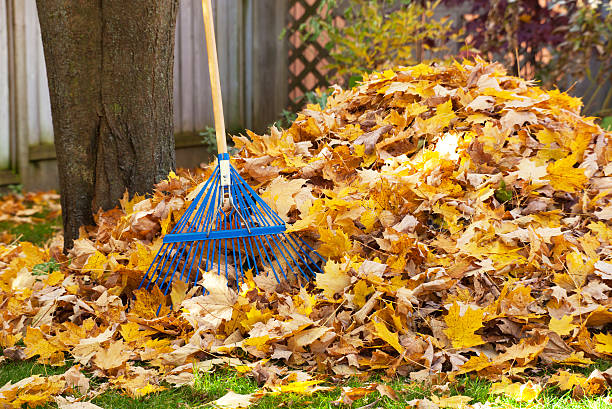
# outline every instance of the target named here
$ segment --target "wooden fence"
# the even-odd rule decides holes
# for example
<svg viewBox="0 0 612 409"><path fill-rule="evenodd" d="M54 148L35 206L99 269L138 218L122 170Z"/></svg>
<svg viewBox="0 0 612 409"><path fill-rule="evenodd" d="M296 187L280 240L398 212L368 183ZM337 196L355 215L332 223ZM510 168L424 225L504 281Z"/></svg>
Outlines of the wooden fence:
<svg viewBox="0 0 612 409"><path fill-rule="evenodd" d="M57 187L57 176L50 105L44 57L35 0L0 0L0 185L21 182L29 189ZM288 103L288 86L287 39L281 39L280 35L288 20L288 0L213 0L224 105L228 129L248 128L261 131L275 120ZM200 0L181 0L177 22L174 75L174 108L177 151L177 163L182 166L194 166L202 160L205 153L200 133L213 123L212 105L205 48Z"/></svg>

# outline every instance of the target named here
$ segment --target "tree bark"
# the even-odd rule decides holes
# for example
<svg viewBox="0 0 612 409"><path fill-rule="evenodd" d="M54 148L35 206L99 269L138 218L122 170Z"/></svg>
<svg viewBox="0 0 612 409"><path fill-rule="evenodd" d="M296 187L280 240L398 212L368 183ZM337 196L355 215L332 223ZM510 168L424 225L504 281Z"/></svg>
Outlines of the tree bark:
<svg viewBox="0 0 612 409"><path fill-rule="evenodd" d="M116 206L126 190L131 194L150 192L154 184L167 176L168 172L175 167L173 125L173 85L174 39L179 0L37 0L48 78L60 182L65 248L71 248L81 226L94 224L93 214L101 208L106 210Z"/></svg>

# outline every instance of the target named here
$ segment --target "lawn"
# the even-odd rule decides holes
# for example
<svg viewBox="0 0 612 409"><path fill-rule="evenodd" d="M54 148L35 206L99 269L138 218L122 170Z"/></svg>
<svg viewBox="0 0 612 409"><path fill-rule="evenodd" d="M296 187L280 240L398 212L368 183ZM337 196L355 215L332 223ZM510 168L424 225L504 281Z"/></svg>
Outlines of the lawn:
<svg viewBox="0 0 612 409"><path fill-rule="evenodd" d="M448 387L433 387L415 383L400 377L388 379L380 375L375 375L366 381L355 378L337 385L331 379L323 385L334 385L334 390L316 393L311 396L289 393L277 395L266 395L251 407L258 409L289 408L334 408L338 407L369 408L385 408L396 409L408 407L410 401L437 396L466 396L472 398L470 404L481 403L494 407L513 408L554 409L595 409L612 408L612 394L578 400L572 399L570 392L562 392L557 387L546 388L536 400L528 403L516 401L508 397L490 394L491 382L468 377L462 377ZM259 390L259 386L252 378L224 369L219 369L212 372L204 372L197 374L193 387L187 386L155 393L142 398L133 399L114 391L107 391L93 399L93 403L103 408L139 409L188 408L211 407L210 403L231 391L241 394L253 393ZM29 360L21 362L11 362L0 366L0 386L10 381L15 382L35 374L46 375L62 374L71 366L53 367L38 364ZM360 399L356 399L351 405L333 403L341 397L342 388L362 388L372 383L387 385L398 395L396 401L375 391ZM602 361L590 367L582 368L581 372L588 374L595 368L604 369L610 364ZM92 388L99 384L99 380L91 379ZM48 404L42 408L57 408L57 404Z"/></svg>
<svg viewBox="0 0 612 409"><path fill-rule="evenodd" d="M59 208L59 196L53 192L45 192L20 194L21 187L11 189L15 192L0 197L0 242L27 241L37 245L42 246L61 230L62 226L61 214Z"/></svg>

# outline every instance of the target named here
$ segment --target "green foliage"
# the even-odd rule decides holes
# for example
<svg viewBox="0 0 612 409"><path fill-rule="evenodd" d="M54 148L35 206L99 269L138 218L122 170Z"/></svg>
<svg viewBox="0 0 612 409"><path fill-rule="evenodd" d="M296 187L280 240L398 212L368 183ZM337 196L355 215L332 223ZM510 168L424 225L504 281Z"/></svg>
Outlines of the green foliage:
<svg viewBox="0 0 612 409"><path fill-rule="evenodd" d="M323 91L318 88L314 91L311 91L306 93L302 98L306 104L318 104L322 110L327 106L327 101L330 95L331 95L331 91Z"/></svg>
<svg viewBox="0 0 612 409"><path fill-rule="evenodd" d="M588 80L591 85L583 94L586 98L584 110L590 115L603 116L612 114L612 90L607 86L612 79L612 5L609 1L593 0L524 0L502 1L478 0L442 0L449 7L460 6L466 10L461 26L467 34L465 40L470 52L480 54L489 59L504 61L512 74L516 74L540 81L548 88L558 88L564 91L574 86L577 81Z"/></svg>
<svg viewBox="0 0 612 409"><path fill-rule="evenodd" d="M61 228L62 224L61 217L57 217L57 218L40 222L30 223L15 223L7 221L0 222L0 231L5 231L13 235L21 241L28 241L38 245L43 245L57 233ZM35 217L39 217L39 215L34 215Z"/></svg>
<svg viewBox="0 0 612 409"><path fill-rule="evenodd" d="M202 138L202 143L207 151L212 155L216 156L217 152L216 135L216 131L214 127L207 127L202 131L198 133ZM236 135L245 133L245 128L233 128L227 131L227 135ZM231 138L226 136L228 144L228 151L232 156L235 152L235 148L233 147Z"/></svg>
<svg viewBox="0 0 612 409"><path fill-rule="evenodd" d="M305 41L322 36L329 36L328 49L333 60L329 67L347 84L350 78L365 72L378 71L398 65L411 65L426 60L426 52L431 59L432 53L444 51L448 42L459 38L460 32L452 31L452 21L446 17L434 17L434 13L439 3L430 1L420 2L408 0L381 0L377 1L359 0L349 0L342 2L335 0L322 0L318 8L318 13L310 17L299 29Z"/></svg>
<svg viewBox="0 0 612 409"><path fill-rule="evenodd" d="M601 124L602 128L606 129L607 130L612 131L612 116L608 116L603 118Z"/></svg>
<svg viewBox="0 0 612 409"><path fill-rule="evenodd" d="M215 128L213 127L206 127L204 131L199 132L199 134L202 138L202 143L205 147L207 151L214 152L216 152L216 135Z"/></svg>
<svg viewBox="0 0 612 409"><path fill-rule="evenodd" d="M59 271L61 266L53 257L47 262L38 264L32 267L32 275L47 275L52 273L55 271Z"/></svg>
<svg viewBox="0 0 612 409"><path fill-rule="evenodd" d="M543 78L550 86L554 85L571 87L576 80L587 80L592 84L585 94L588 98L585 102L584 111L597 116L612 115L612 88L610 84L612 80L612 3L597 1L579 1L575 0L568 3L576 3L573 7L572 12L568 14L569 21L566 27L557 27L556 30L562 30L565 34L564 41L553 50L553 55L548 72L548 76ZM598 99L602 101L598 107L595 103ZM591 67L596 67L595 72Z"/></svg>
<svg viewBox="0 0 612 409"><path fill-rule="evenodd" d="M12 194L19 195L23 193L23 185L21 184L13 184L7 186L8 191Z"/></svg>
<svg viewBox="0 0 612 409"><path fill-rule="evenodd" d="M275 127L285 129L291 126L291 125L295 120L297 118L297 114L286 109L284 109L280 114L280 118L272 125L275 126Z"/></svg>
<svg viewBox="0 0 612 409"><path fill-rule="evenodd" d="M512 190L507 187L505 181L501 180L503 181L500 181L499 188L495 190L494 194L496 199L501 203L503 203L507 202L511 200L513 196L513 194Z"/></svg>
<svg viewBox="0 0 612 409"><path fill-rule="evenodd" d="M211 372L203 372L194 367L194 384L193 388L201 394L208 400L215 400L226 394L230 390L236 393L247 394L254 392L258 389L256 382L252 378L244 376L239 376L236 372L232 372L224 370L218 370Z"/></svg>

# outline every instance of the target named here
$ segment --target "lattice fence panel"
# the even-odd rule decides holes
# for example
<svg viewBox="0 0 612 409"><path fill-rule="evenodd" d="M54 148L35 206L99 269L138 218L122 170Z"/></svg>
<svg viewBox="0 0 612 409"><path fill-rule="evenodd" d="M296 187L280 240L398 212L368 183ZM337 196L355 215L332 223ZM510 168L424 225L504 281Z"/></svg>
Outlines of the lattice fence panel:
<svg viewBox="0 0 612 409"><path fill-rule="evenodd" d="M329 40L324 33L316 39L304 42L298 32L299 27L311 16L316 12L321 0L291 0L290 13L290 21L288 29L289 37L289 109L295 113L304 105L303 97L307 92L312 91L319 87L323 88L329 86L327 78L328 71L326 67L330 61L329 53L325 46Z"/></svg>

